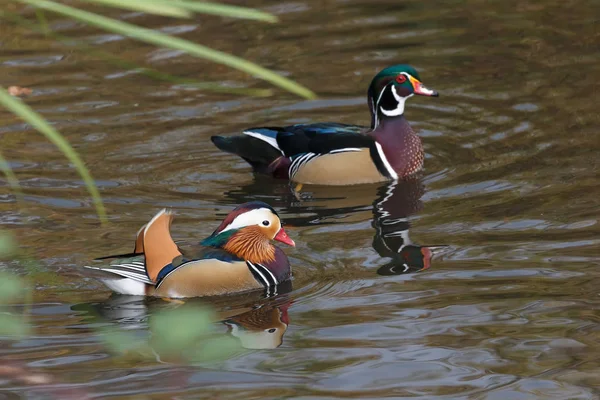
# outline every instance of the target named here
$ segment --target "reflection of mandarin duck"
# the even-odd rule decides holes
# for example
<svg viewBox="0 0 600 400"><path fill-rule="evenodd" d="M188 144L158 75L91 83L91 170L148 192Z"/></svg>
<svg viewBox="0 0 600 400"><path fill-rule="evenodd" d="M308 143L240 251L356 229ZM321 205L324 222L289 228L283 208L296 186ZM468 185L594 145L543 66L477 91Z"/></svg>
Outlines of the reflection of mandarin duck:
<svg viewBox="0 0 600 400"><path fill-rule="evenodd" d="M289 324L288 309L292 301L286 303L278 306L267 304L242 314L230 318L223 321L228 327L231 335L239 339L244 348L253 349L270 349L278 347L282 344L283 337Z"/></svg>
<svg viewBox="0 0 600 400"><path fill-rule="evenodd" d="M376 230L376 234L373 241L373 247L381 256L393 258L390 262L380 268L377 272L382 275L394 275L420 271L430 267L433 251L441 246L421 246L413 244L409 236L410 224L407 217L423 208L420 197L424 194L424 188L420 180L414 179L409 181L393 182L381 187L379 191L379 198L374 202L373 207L374 218L373 225Z"/></svg>
<svg viewBox="0 0 600 400"><path fill-rule="evenodd" d="M234 209L211 235L202 241L201 246L190 251L180 249L169 234L173 216L169 211L163 210L138 232L133 253L100 258L117 258L117 261L106 267L87 267L96 270L100 280L115 292L132 295L147 295L165 297L190 297L219 295L265 288L268 294L274 294L279 283L290 280L291 270L287 257L282 250L271 244L269 240L275 240L294 246L294 242L288 237L275 210L264 202L255 201L243 204Z"/></svg>
<svg viewBox="0 0 600 400"><path fill-rule="evenodd" d="M263 127L247 129L243 135L230 137L214 136L210 139L221 150L238 155L248 162L256 171L301 183L332 185L343 185L379 182L407 177L421 170L424 159L424 152L420 138L416 135L403 115L406 100L414 95L437 96L437 92L428 89L421 83L417 71L409 65L395 65L382 70L373 79L368 90L368 102L371 114L371 127L330 123L301 124L283 127Z"/></svg>

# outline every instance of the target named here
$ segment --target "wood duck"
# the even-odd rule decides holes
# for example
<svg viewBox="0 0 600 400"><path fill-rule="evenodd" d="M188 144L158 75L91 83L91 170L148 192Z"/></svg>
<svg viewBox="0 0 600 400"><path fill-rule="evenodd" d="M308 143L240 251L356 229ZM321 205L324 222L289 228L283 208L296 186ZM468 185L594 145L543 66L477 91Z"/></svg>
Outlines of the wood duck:
<svg viewBox="0 0 600 400"><path fill-rule="evenodd" d="M413 67L403 64L389 67L378 73L373 79L368 90L368 100L371 116L371 127L331 123L300 124L282 127L259 127L245 130L242 135L228 137L214 136L210 139L221 150L238 155L248 162L256 172L269 174L277 178L289 179L300 184L345 185L367 183L401 179L414 174L423 169L424 153L421 141L404 117L405 100L414 95L439 96L436 91L428 89L421 83L419 75Z"/></svg>
<svg viewBox="0 0 600 400"><path fill-rule="evenodd" d="M272 239L295 247L294 241L287 235L275 210L267 204L259 201L252 201L238 206L228 215L214 232L191 251L182 250L172 239L169 229L174 215L165 209L154 216L150 222L138 231L133 253L103 257L96 260L116 258L116 262L104 267L86 267L96 270L99 279L115 292L130 295L142 295L174 298L212 296L265 288L267 295L275 294L279 283L289 280L291 276L291 268L287 257L282 250L271 244Z"/></svg>

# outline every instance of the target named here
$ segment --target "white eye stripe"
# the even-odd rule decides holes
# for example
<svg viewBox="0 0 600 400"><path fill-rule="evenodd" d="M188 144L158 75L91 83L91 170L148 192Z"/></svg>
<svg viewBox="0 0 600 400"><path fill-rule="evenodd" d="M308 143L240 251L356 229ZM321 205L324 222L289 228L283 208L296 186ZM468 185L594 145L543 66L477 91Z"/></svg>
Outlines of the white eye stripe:
<svg viewBox="0 0 600 400"><path fill-rule="evenodd" d="M274 215L272 211L263 207L258 209L252 210L244 213L238 216L228 225L219 233L224 232L230 230L255 225L262 225L262 222L266 220L272 222L272 218Z"/></svg>

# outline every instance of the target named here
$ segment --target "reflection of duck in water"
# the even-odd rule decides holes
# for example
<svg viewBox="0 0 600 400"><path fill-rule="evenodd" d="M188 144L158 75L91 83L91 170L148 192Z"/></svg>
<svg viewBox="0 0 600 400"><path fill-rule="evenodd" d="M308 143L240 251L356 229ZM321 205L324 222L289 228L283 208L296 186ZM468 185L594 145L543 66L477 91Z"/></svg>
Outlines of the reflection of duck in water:
<svg viewBox="0 0 600 400"><path fill-rule="evenodd" d="M426 191L421 179L417 178L377 185L355 185L342 188L331 186L305 185L300 193L294 191L287 185L262 178L259 174L253 182L244 187L227 192L226 196L234 203L248 201L256 191L276 193L275 197L264 198L286 212L286 221L293 226L305 226L361 222L372 218L372 226L376 229L372 247L383 257L393 258L390 262L378 270L379 274L386 275L416 272L430 267L433 255L441 246L421 246L412 242L409 236L410 224L408 218L421 210L423 206L421 198Z"/></svg>
<svg viewBox="0 0 600 400"><path fill-rule="evenodd" d="M409 236L410 225L408 217L422 209L422 203L420 199L424 193L424 188L420 180L415 179L410 181L394 182L380 187L378 191L379 196L373 204L373 226L376 232L373 242L373 247L381 256L393 258L389 263L379 268L377 272L381 275L394 275L420 271L430 267L434 249L440 246L420 246L413 243Z"/></svg>
<svg viewBox="0 0 600 400"><path fill-rule="evenodd" d="M249 349L266 349L279 347L289 324L288 308L293 301L285 294L292 290L291 284L279 286L281 295L264 300L256 293L219 298L189 299L183 304L162 301L157 299L119 295L114 293L109 299L100 303L82 303L70 307L76 311L82 311L104 322L108 320L123 325L125 329L146 329L147 320L152 319L152 313L166 308L171 309L178 309L193 308L200 306L202 310L208 305L216 311L214 322L220 322L227 327L227 333L239 340L242 347Z"/></svg>
<svg viewBox="0 0 600 400"><path fill-rule="evenodd" d="M273 302L254 308L248 312L231 317L222 322L228 326L230 334L240 340L242 347L249 349L271 349L279 347L282 343L284 334L287 330L289 323L288 309L292 301L289 300L281 305L281 301Z"/></svg>

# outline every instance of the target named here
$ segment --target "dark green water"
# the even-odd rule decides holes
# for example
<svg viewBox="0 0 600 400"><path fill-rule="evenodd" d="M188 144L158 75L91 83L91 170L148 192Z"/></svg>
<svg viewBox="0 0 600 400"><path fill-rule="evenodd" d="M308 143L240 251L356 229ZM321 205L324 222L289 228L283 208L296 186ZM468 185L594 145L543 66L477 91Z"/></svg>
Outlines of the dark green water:
<svg viewBox="0 0 600 400"><path fill-rule="evenodd" d="M597 1L402 1L383 0L291 1L260 0L251 5L277 14L283 22L275 25L200 17L190 20L174 20L124 12L113 16L168 32L241 56L280 72L317 91L320 100L306 102L278 90L268 98L211 93L146 77L74 48L62 46L4 21L0 22L0 84L33 88L26 102L50 120L76 148L96 178L110 217L110 225L101 229L79 176L50 143L6 112L0 113L0 145L25 189L26 207L20 211L5 182L0 193L1 226L15 232L24 250L40 260L42 273L31 274L36 288L31 314L36 336L18 342L0 340L1 363L52 376L50 388L0 375L0 399L32 398L207 399L295 398L560 399L591 399L600 397L600 322L598 317L600 274L598 92L600 79L600 7ZM263 199L279 209L298 248L286 250L293 262L295 277L291 291L272 302L250 297L235 300L238 307L262 304L261 312L290 319L281 346L274 349L247 350L215 366L184 366L163 361L141 363L109 353L91 328L97 311L115 326L145 333L148 313L143 303L116 297L81 271L89 259L117 250L129 251L135 231L163 206L178 211L173 228L175 238L193 241L208 235L231 208L247 199ZM208 139L212 134L233 134L249 126L325 121L369 124L366 89L371 78L383 66L408 62L417 68L425 85L440 92L441 98L411 98L405 114L422 137L427 151L423 179L391 187L305 188L295 198L286 183L253 177L243 161L216 151ZM267 84L238 72L171 51L160 50L50 15L51 29L133 62L184 77L248 88L268 88ZM430 268L414 273L413 258L394 255L403 237L417 246L436 246ZM0 268L27 275L22 263L10 262ZM238 316L238 320L269 320L252 312ZM219 322L218 327L226 336L229 328Z"/></svg>

